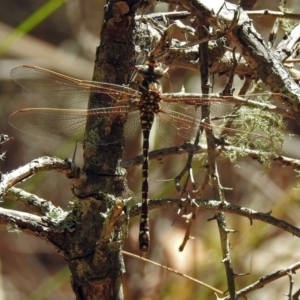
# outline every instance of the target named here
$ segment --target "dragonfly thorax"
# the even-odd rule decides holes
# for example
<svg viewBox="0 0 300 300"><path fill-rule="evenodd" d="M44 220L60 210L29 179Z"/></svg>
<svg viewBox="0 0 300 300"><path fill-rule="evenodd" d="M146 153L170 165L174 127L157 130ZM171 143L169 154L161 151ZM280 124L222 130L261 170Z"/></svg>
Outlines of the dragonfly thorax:
<svg viewBox="0 0 300 300"><path fill-rule="evenodd" d="M160 108L159 106L159 102L161 101L160 93L158 91L154 90L146 90L148 91L144 91L142 95L140 105L139 107L141 112L145 112L158 113Z"/></svg>
<svg viewBox="0 0 300 300"><path fill-rule="evenodd" d="M144 79L140 86L140 89L143 90L148 89L152 82L153 83L158 83L158 80L163 77L165 73L163 69L159 66L158 65L156 61L150 61L143 65L137 65L136 68L137 72L141 75L142 75Z"/></svg>

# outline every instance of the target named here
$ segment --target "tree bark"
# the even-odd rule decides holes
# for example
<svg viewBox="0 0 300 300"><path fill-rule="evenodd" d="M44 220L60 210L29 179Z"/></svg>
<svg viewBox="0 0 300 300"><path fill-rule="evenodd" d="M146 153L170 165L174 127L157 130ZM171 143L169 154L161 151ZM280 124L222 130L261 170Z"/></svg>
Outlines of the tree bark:
<svg viewBox="0 0 300 300"><path fill-rule="evenodd" d="M115 207L116 197L123 195L126 190L126 183L125 170L120 167L122 152L124 146L123 133L123 126L125 119L113 119L108 118L88 120L84 145L84 164L81 183L75 186L74 191L75 214L78 218L78 223L74 232L67 234L64 244L64 248L68 254L68 261L72 275L72 285L78 299L123 299L122 284L122 274L125 270L121 252L122 246L121 234L118 226L110 228L112 232L108 232L108 237L102 237L109 215L108 211L116 212L115 221L122 212L122 203ZM106 6L103 26L101 32L101 43L97 50L93 80L121 85L127 84L132 72L130 61L134 54L134 45L132 41L134 25L134 19L135 11L124 1L109 1ZM96 108L99 100L107 102L107 106L113 106L113 99L105 95L93 94L90 99L89 108ZM114 240L110 237L114 235Z"/></svg>

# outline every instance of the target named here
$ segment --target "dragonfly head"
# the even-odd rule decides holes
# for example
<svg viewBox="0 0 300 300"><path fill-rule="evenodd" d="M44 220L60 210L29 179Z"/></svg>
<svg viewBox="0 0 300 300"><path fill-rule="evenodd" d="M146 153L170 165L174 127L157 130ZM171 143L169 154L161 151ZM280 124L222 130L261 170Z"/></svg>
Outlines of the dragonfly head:
<svg viewBox="0 0 300 300"><path fill-rule="evenodd" d="M165 73L164 71L158 64L155 60L149 60L146 64L142 65L139 65L135 66L135 68L138 73L139 74L144 77L144 79L150 82L157 82L157 80L163 77Z"/></svg>

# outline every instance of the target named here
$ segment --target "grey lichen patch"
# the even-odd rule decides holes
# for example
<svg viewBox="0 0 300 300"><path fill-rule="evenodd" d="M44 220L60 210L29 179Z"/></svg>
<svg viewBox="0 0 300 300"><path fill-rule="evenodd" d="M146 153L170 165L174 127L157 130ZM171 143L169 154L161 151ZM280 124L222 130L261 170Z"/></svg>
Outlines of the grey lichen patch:
<svg viewBox="0 0 300 300"><path fill-rule="evenodd" d="M62 232L66 230L70 232L74 231L76 227L76 226L79 222L77 218L73 213L74 212L67 212L63 210L59 207L53 207L50 212L47 213L46 218L47 223L50 225L55 232Z"/></svg>
<svg viewBox="0 0 300 300"><path fill-rule="evenodd" d="M90 125L87 129L87 133L85 137L85 147L89 149L91 150L89 151L96 151L99 147L99 145L106 145L111 143L112 141L107 142L106 138L110 135L112 123L108 119L104 120L103 118L99 117L97 119L93 120L93 124ZM105 125L104 127L104 123L105 121Z"/></svg>
<svg viewBox="0 0 300 300"><path fill-rule="evenodd" d="M248 155L247 149L252 149L257 151L261 154L260 159L263 164L268 167L273 157L281 153L282 146L284 141L283 135L283 131L285 127L285 123L283 121L282 116L265 111L258 107L254 108L243 107L238 110L238 118L234 119L233 124L234 128L238 129L238 131L226 137L226 141L232 145L236 146L237 151L226 151L222 152L232 161L236 161L240 157Z"/></svg>
<svg viewBox="0 0 300 300"><path fill-rule="evenodd" d="M99 136L98 129L96 128L92 129L90 129L88 133L88 139L86 139L86 144L85 144L87 148L93 149L97 149L97 145L99 144Z"/></svg>
<svg viewBox="0 0 300 300"><path fill-rule="evenodd" d="M12 233L16 233L18 234L22 233L22 229L21 231L18 226L15 224L10 224L8 223L6 227L8 232Z"/></svg>

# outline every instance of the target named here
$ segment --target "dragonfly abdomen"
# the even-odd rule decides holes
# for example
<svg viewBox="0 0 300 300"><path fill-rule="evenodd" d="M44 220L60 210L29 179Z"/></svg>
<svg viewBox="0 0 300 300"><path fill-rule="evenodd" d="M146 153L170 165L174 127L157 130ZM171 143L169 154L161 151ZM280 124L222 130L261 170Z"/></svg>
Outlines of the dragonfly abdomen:
<svg viewBox="0 0 300 300"><path fill-rule="evenodd" d="M155 90L145 90L142 94L140 106L141 115L140 117L143 136L143 153L142 176L142 198L141 215L139 233L139 245L141 254L143 257L147 256L150 246L149 222L148 209L148 197L149 187L148 183L149 157L149 139L150 133L154 120L154 115L159 112L159 103L161 99L159 93ZM149 84L148 87L152 87Z"/></svg>
<svg viewBox="0 0 300 300"><path fill-rule="evenodd" d="M141 213L139 233L139 245L141 254L144 258L147 256L150 246L149 226L148 205L148 191L149 193L148 177L149 163L148 165L149 157L149 141L150 131L153 123L154 117L153 113L149 112L141 115L141 121L143 136L143 152L142 175L142 200Z"/></svg>

